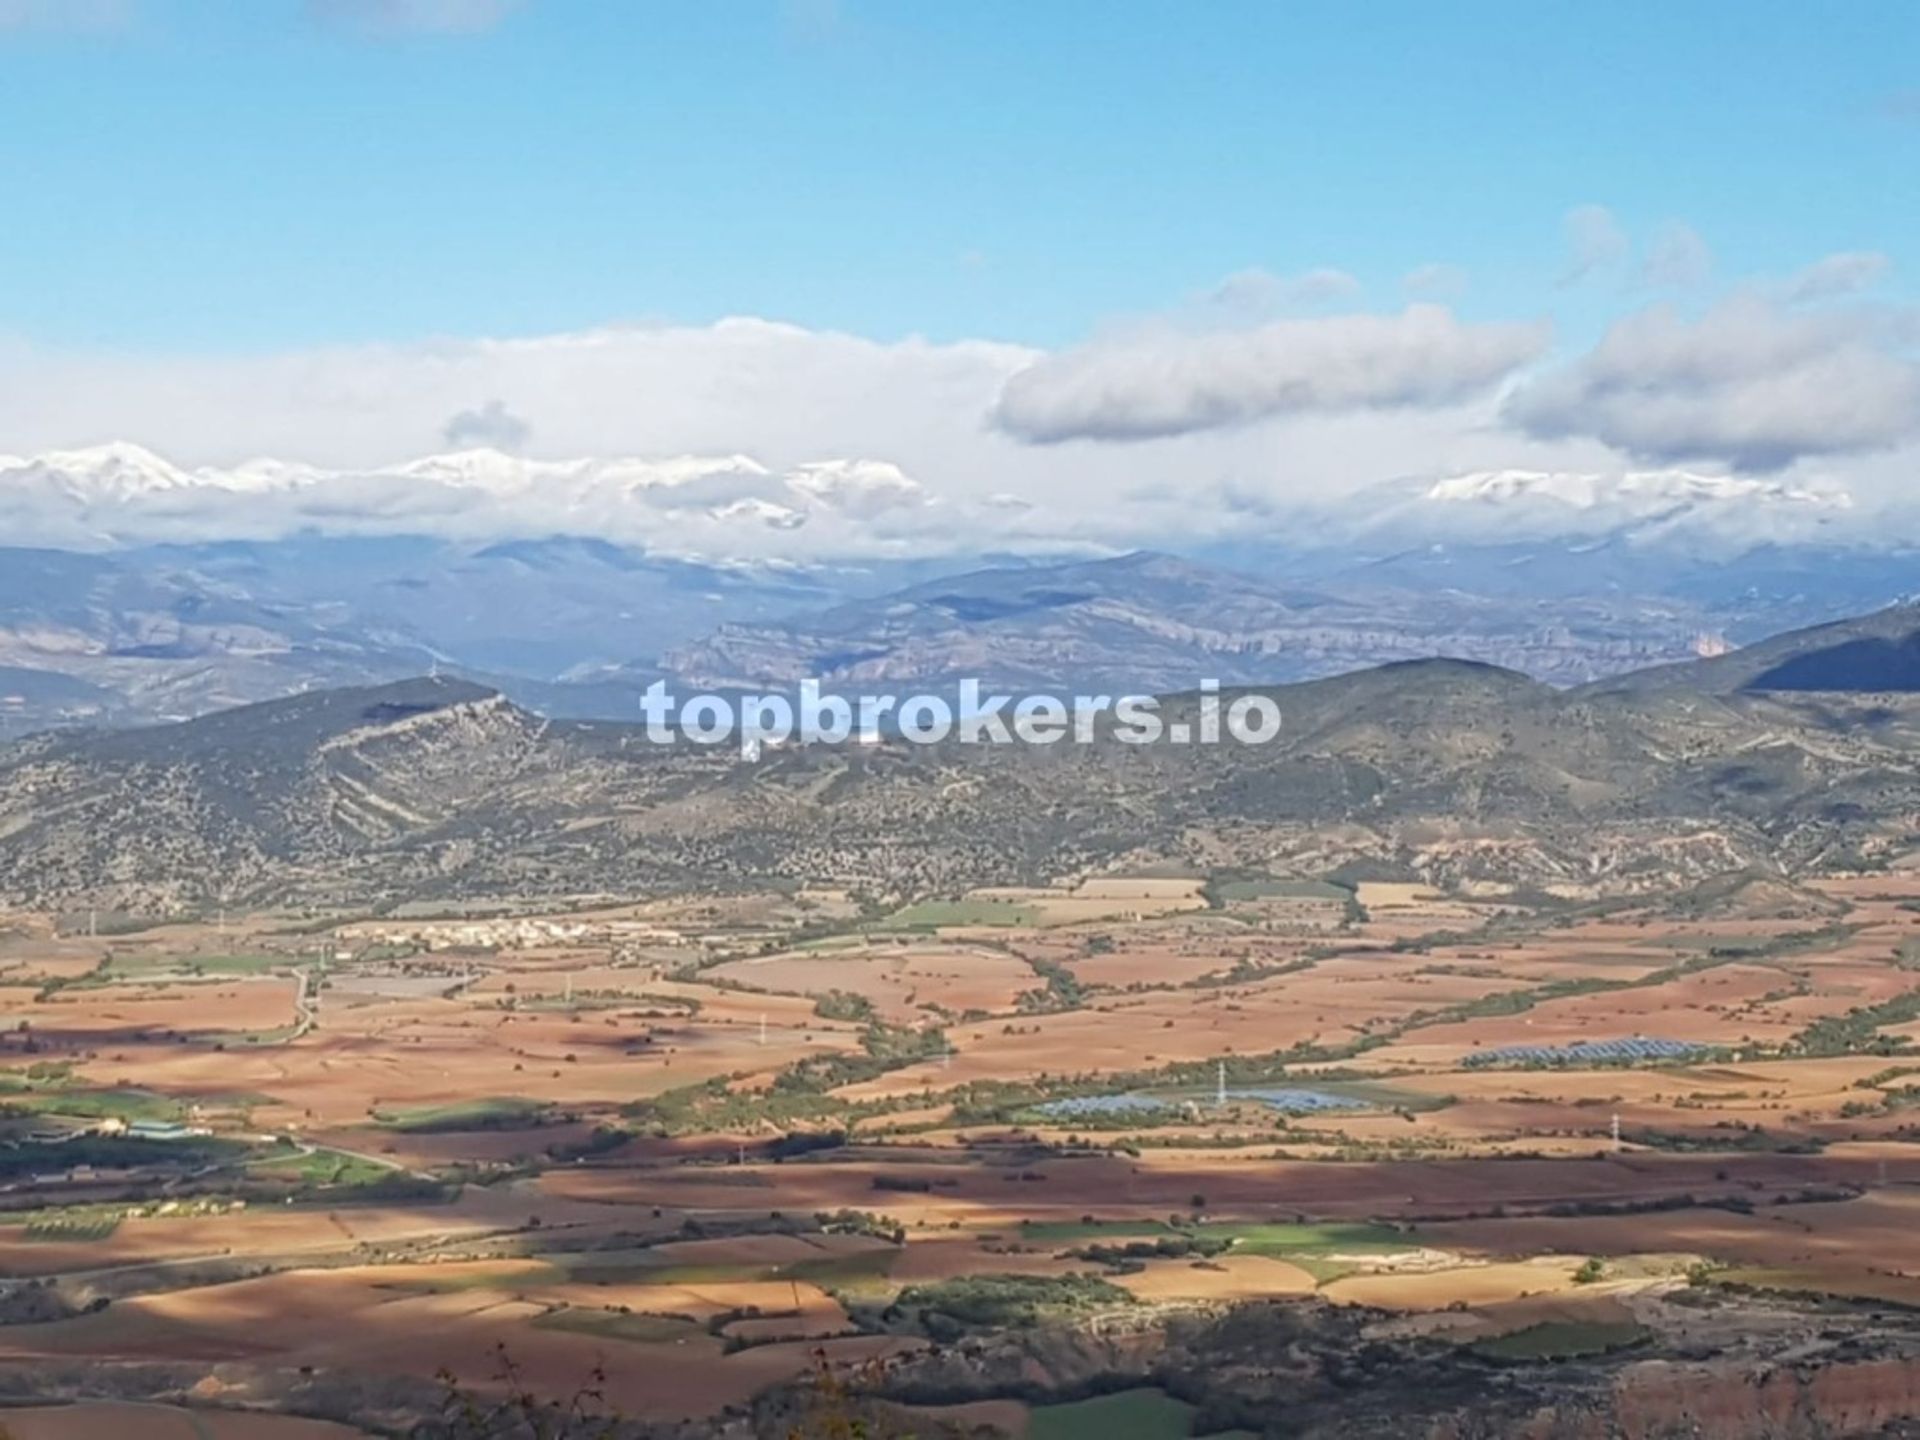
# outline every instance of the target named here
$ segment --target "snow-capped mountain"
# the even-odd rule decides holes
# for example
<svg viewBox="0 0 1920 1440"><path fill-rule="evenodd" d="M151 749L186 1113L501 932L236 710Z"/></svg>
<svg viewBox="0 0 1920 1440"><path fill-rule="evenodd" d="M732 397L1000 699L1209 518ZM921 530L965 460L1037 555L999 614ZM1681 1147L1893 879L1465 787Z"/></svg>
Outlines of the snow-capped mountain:
<svg viewBox="0 0 1920 1440"><path fill-rule="evenodd" d="M85 503L107 500L124 502L145 495L193 487L197 478L141 446L122 441L85 449L50 452L20 460L0 461L0 471L9 487L40 487Z"/></svg>
<svg viewBox="0 0 1920 1440"><path fill-rule="evenodd" d="M1408 542L1511 542L1530 539L1611 540L1639 544L1681 544L1725 553L1758 545L1823 539L1854 512L1854 498L1842 488L1736 475L1716 475L1677 469L1612 472L1562 472L1503 469L1406 482L1365 492L1375 507L1364 528L1370 533L1400 536Z"/></svg>
<svg viewBox="0 0 1920 1440"><path fill-rule="evenodd" d="M1648 515L1670 512L1674 507L1739 503L1847 509L1852 498L1842 491L1823 491L1768 479L1729 475L1707 475L1678 469L1616 473L1545 472L1508 469L1455 476L1433 482L1424 493L1427 501L1449 504L1504 504L1544 499L1582 511L1612 506Z"/></svg>
<svg viewBox="0 0 1920 1440"><path fill-rule="evenodd" d="M558 535L590 536L707 563L791 561L809 564L862 556L1121 551L1129 540L1034 526L1001 495L936 493L892 462L871 458L825 458L775 468L742 453L540 459L475 447L375 467L333 468L277 458L254 458L232 466L185 467L134 443L117 442L23 457L0 455L0 502L14 543L96 551L159 543L281 539L296 534L347 536L421 535L468 545ZM1504 469L1388 482L1349 497L1297 502L1287 513L1298 522L1245 538L1270 547L1310 533L1318 546L1374 554L1421 544L1614 541L1729 555L1760 545L1875 543L1874 527L1837 485L1675 469L1598 472ZM1174 536L1130 538L1165 543Z"/></svg>
<svg viewBox="0 0 1920 1440"><path fill-rule="evenodd" d="M669 654L704 657L686 675L743 682L795 674L817 657L866 657L898 677L973 667L1040 678L1152 676L1174 685L1189 660L1253 683L1429 654L1472 655L1570 683L1876 607L1914 588L1915 561L1842 490L1803 482L1673 470L1604 473L1498 470L1407 480L1299 511L1291 529L1267 519L1232 539L1147 565L1118 561L1091 538L1027 525L1027 514L982 485L978 501L934 494L885 460L837 457L776 468L745 454L537 459L477 447L374 468L334 469L278 458L189 468L132 443L1 459L0 554L0 733L61 721L162 718L319 685L389 678L431 665L462 666L553 712L627 716ZM1200 583L1194 562L1235 572ZM1068 565L1045 551L1079 542Z"/></svg>
<svg viewBox="0 0 1920 1440"><path fill-rule="evenodd" d="M893 527L909 526L934 503L918 483L889 462L855 458L807 462L779 472L745 455L532 459L480 447L367 469L333 469L278 459L253 459L232 467L182 467L136 444L117 442L26 457L0 456L0 503L7 511L11 537L31 544L93 549L162 541L275 538L306 531L339 534L428 534L474 540L523 538L559 534L591 535L684 555L760 554L755 535L846 525L839 542L848 552L859 549L859 530L883 515Z"/></svg>

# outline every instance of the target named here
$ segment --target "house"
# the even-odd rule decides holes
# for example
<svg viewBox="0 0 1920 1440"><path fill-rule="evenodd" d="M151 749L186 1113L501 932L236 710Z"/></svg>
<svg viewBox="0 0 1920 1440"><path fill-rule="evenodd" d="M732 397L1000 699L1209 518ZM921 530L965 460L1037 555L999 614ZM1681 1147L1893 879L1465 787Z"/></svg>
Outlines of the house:
<svg viewBox="0 0 1920 1440"><path fill-rule="evenodd" d="M127 1124L126 1133L129 1138L160 1141L169 1141L185 1139L193 1133L187 1126L174 1122L135 1120Z"/></svg>

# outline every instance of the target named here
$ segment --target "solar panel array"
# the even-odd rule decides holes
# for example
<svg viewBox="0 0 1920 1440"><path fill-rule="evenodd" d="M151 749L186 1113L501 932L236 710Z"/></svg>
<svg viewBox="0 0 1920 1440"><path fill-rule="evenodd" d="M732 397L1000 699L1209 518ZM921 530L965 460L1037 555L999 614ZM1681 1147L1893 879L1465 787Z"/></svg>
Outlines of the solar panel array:
<svg viewBox="0 0 1920 1440"><path fill-rule="evenodd" d="M1051 1118L1096 1117L1154 1111L1167 1108L1166 1102L1150 1096L1131 1094L1108 1095L1066 1098L1047 1102L1034 1107L1035 1113Z"/></svg>
<svg viewBox="0 0 1920 1440"><path fill-rule="evenodd" d="M1279 1111L1299 1113L1361 1108L1360 1102L1322 1091L1290 1088L1275 1089L1235 1089L1227 1092L1229 1100L1253 1101Z"/></svg>
<svg viewBox="0 0 1920 1440"><path fill-rule="evenodd" d="M1555 1046L1522 1045L1501 1047L1476 1053L1464 1062L1469 1066L1504 1064L1563 1065L1623 1063L1686 1058L1703 1054L1708 1047L1688 1042L1635 1036L1623 1039L1581 1042Z"/></svg>

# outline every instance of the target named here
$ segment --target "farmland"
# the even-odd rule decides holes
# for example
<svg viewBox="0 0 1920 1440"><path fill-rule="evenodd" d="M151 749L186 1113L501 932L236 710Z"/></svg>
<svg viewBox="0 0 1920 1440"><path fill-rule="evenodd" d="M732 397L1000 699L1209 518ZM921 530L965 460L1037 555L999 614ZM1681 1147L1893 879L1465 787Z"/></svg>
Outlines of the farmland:
<svg viewBox="0 0 1920 1440"><path fill-rule="evenodd" d="M960 1335L1093 1325L1141 1330L1275 1312L1326 1335L1452 1346L1460 1362L1571 1377L1697 1341L1697 1306L1719 1307L1729 1364L1794 1322L1871 1326L1893 1346L1920 1308L1920 1151L1911 1111L1920 1088L1920 973L1901 959L1920 935L1920 880L1836 878L1803 891L1804 914L1698 916L1662 905L1529 908L1393 886L1360 889L1228 879L1091 879L1055 891L971 893L855 915L820 934L819 903L776 894L517 917L498 943L397 944L390 934L263 913L88 939L32 914L13 917L0 945L9 1026L0 1035L0 1374L84 1374L101 1363L236 1367L249 1406L309 1417L285 1432L229 1403L207 1413L264 1440L349 1433L377 1417L345 1382L376 1376L388 1408L429 1412L443 1369L484 1392L502 1344L526 1384L563 1395L604 1364L609 1403L691 1436L804 1400L821 1356L919 1424L1048 1435L1245 1433L1219 1395L1163 1389L1152 1367L1105 1374L1100 1395L1000 1379L990 1364L959 1376L939 1347ZM86 1435L116 1414L76 1377L73 1409L20 1411L16 1435Z"/></svg>

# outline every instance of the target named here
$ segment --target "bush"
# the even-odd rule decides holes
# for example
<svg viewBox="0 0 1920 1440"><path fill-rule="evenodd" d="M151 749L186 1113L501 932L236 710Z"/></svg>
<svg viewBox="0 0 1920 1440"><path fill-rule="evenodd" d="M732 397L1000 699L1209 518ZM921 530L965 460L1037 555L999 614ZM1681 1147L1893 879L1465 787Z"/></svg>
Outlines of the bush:
<svg viewBox="0 0 1920 1440"><path fill-rule="evenodd" d="M1052 1276L988 1274L911 1286L903 1290L888 1314L903 1317L917 1315L923 1322L943 1320L962 1327L981 1329L1030 1326L1052 1316L1135 1304L1132 1293L1099 1277L1082 1275Z"/></svg>

